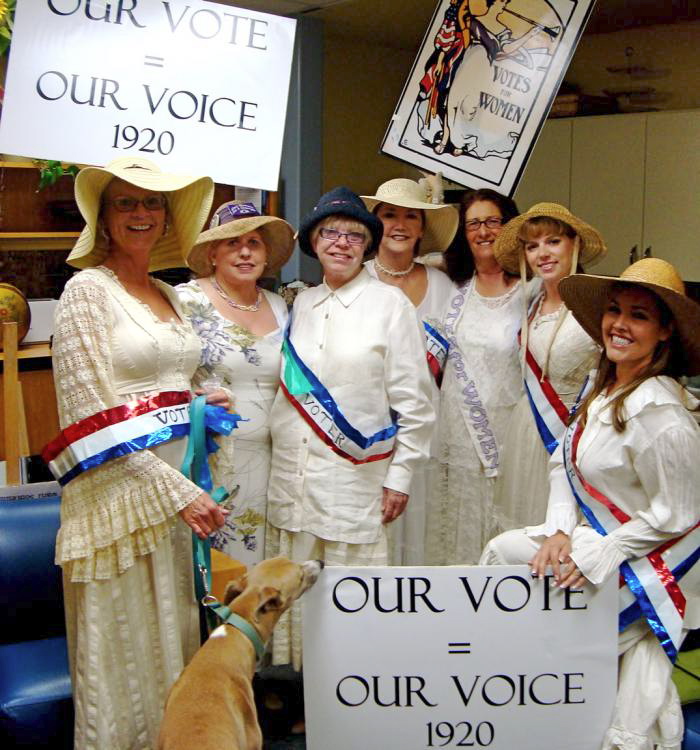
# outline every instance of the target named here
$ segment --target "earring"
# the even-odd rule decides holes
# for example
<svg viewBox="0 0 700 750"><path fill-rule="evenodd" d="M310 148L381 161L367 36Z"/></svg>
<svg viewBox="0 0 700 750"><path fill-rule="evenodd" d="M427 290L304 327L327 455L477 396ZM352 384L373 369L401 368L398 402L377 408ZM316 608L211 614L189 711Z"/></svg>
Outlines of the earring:
<svg viewBox="0 0 700 750"><path fill-rule="evenodd" d="M164 230L162 236L165 237L168 235L169 229L170 229L169 224L166 220L164 223Z"/></svg>
<svg viewBox="0 0 700 750"><path fill-rule="evenodd" d="M111 238L105 227L103 222L100 220L97 224L97 231L102 239L105 245L109 246Z"/></svg>

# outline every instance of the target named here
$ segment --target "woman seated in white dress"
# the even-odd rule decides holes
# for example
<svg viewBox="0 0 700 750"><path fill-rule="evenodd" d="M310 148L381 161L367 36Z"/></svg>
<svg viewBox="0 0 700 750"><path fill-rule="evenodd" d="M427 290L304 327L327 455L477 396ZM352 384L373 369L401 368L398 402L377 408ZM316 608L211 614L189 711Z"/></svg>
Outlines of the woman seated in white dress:
<svg viewBox="0 0 700 750"><path fill-rule="evenodd" d="M324 273L324 282L297 295L283 349L282 383L270 415L273 449L268 498L268 555L281 554L294 560L321 559L331 565L387 565L389 560L386 527L405 511L415 470L428 458L434 415L423 333L412 303L400 290L375 280L362 265L367 253L379 246L383 225L350 189L339 187L322 196L314 210L301 221L298 244L304 253L318 258ZM273 643L273 663L301 666L301 609L296 603L277 625Z"/></svg>
<svg viewBox="0 0 700 750"><path fill-rule="evenodd" d="M504 530L541 522L545 516L548 494L548 462L566 428L569 413L589 373L596 365L600 355L600 348L579 324L563 302L558 287L562 279L593 264L605 255L606 247L598 231L560 205L552 203L539 203L510 222L497 238L494 252L499 265L525 280L527 266L532 276L541 280L541 289L523 311L524 318L520 338L525 391L514 410L503 449L503 460L496 487L494 502Z"/></svg>
<svg viewBox="0 0 700 750"><path fill-rule="evenodd" d="M221 384L234 394L236 409L243 419L231 437L220 439L221 449L210 458L214 484L234 492L232 510L225 523L211 538L214 547L249 566L263 560L267 490L271 449L269 413L278 388L282 340L287 318L287 307L281 297L257 286L260 276L274 275L290 257L294 244L292 227L280 218L260 215L253 204L230 201L220 206L214 213L208 230L201 233L187 256L187 262L198 278L176 288L184 311L202 342L201 364L195 376L195 385Z"/></svg>
<svg viewBox="0 0 700 750"><path fill-rule="evenodd" d="M433 405L437 413L439 406L439 390L448 349L442 325L447 306L455 290L450 278L439 269L422 264L417 257L432 252L443 252L450 244L457 230L459 219L458 211L451 205L429 202L425 187L412 180L400 178L383 183L374 196L361 196L365 204L383 223L383 235L376 256L364 263L367 271L378 280L401 289L412 302L423 325L426 341L428 365L433 377ZM435 438L431 450L431 460L415 473L410 492L411 501L400 518L390 526L390 561L392 565L423 565L425 561L424 547L426 500L437 460Z"/></svg>
<svg viewBox="0 0 700 750"><path fill-rule="evenodd" d="M700 627L700 571L697 562L700 507L700 429L687 408L698 404L678 383L677 376L700 374L700 306L685 295L684 284L671 264L649 257L630 266L619 278L574 275L560 283L562 299L585 330L604 348L597 376L551 460L549 505L544 525L505 532L487 544L481 564L530 564L533 576L543 579L549 566L562 589L599 584L622 575L626 585L620 588L619 680L613 719L602 746L603 750L679 749L684 729L677 692L671 680L672 663L688 629ZM565 738L553 738L552 746L561 746Z"/></svg>

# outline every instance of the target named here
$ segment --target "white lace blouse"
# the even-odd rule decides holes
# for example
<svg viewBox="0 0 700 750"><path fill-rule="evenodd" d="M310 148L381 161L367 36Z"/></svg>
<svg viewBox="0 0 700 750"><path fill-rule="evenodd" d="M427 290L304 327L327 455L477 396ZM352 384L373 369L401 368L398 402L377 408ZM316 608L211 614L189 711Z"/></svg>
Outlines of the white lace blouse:
<svg viewBox="0 0 700 750"><path fill-rule="evenodd" d="M158 392L188 390L200 357L200 341L184 318L175 293L166 283L155 282L181 319L162 323L147 306L129 294L110 270L102 267L80 271L67 284L56 309L53 361L60 424L62 428L102 411ZM185 441L176 440L151 450L144 450L116 459L80 475L62 489L61 524L57 539L56 561L74 582L111 578L132 566L136 557L152 552L168 531L173 517L202 491L177 470Z"/></svg>

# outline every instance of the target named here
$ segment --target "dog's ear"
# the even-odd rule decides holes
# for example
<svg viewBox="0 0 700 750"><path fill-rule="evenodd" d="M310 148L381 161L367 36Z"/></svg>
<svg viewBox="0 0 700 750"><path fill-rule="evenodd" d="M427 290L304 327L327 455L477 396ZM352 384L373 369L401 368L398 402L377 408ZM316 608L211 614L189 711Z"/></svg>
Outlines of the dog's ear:
<svg viewBox="0 0 700 750"><path fill-rule="evenodd" d="M243 573L228 583L225 591L224 600L224 604L227 605L235 598L243 592L247 586L247 573Z"/></svg>
<svg viewBox="0 0 700 750"><path fill-rule="evenodd" d="M283 606L283 602L280 590L273 587L267 586L260 589L260 604L258 608L258 613L263 614L272 611L280 610Z"/></svg>

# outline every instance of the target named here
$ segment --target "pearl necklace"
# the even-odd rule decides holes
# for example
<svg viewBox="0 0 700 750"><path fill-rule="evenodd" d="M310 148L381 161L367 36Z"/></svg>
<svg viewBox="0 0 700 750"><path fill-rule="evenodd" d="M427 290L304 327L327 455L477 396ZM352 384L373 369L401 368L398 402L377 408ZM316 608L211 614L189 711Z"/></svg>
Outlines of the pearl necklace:
<svg viewBox="0 0 700 750"><path fill-rule="evenodd" d="M375 267L381 272L388 276L393 277L404 277L411 273L415 265L415 261L412 260L410 265L406 270L398 271L392 270L385 267L381 264L377 257L375 257L374 260Z"/></svg>
<svg viewBox="0 0 700 750"><path fill-rule="evenodd" d="M212 285L222 299L230 306L241 311L252 312L258 312L262 299L262 292L260 288L256 286L258 294L255 303L251 305L246 305L235 302L230 297L221 287L217 281L214 275L210 276L210 278Z"/></svg>

